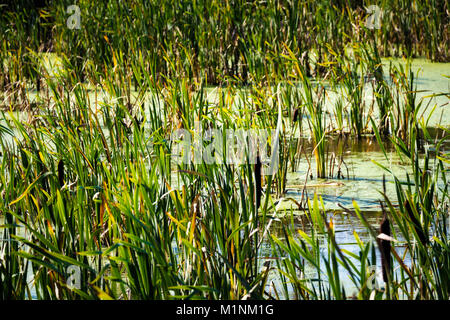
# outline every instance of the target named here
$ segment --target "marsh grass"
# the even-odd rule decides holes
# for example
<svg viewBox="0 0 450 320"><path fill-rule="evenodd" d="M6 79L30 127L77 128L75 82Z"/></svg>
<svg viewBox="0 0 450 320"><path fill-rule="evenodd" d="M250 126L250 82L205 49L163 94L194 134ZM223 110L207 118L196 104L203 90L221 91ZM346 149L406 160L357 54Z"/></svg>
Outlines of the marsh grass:
<svg viewBox="0 0 450 320"><path fill-rule="evenodd" d="M414 38L423 29L395 20L393 25L409 33L393 40L385 19L380 30L371 33L363 26L365 14L352 2L331 7L315 2L267 2L258 6L237 0L227 5L219 1L180 2L176 7L171 2L93 3L80 0L83 28L77 31L66 28L66 2L56 2L52 8L36 9L28 0L2 8L2 32L0 58L5 67L0 71L3 111L0 120L0 233L0 299L289 299L448 299L449 250L448 229L448 155L443 147L448 135L434 143L419 112L428 106L416 97L416 78L409 68L390 67L391 84L380 72L380 52L388 53L391 45L410 56L423 50L435 60L446 59L441 11L426 17L425 28L434 29L434 37ZM381 192L387 219L396 227L391 237L405 246L409 260L399 255L394 239L389 258L397 268L390 273L382 291L370 289L368 266L377 265L377 231L369 224L355 201L353 210L373 237L364 243L355 232L359 254L350 252L337 242L333 220L319 196L300 200L310 232L296 228L293 222L283 226L283 237L276 237L270 228L275 218L275 202L286 193L288 168L295 171L303 153L311 171L313 154L317 178L333 177L335 162L340 178L344 152L330 157L326 139L336 132L356 138L373 133L382 151L388 138L413 172L406 183L395 176L396 200ZM275 129L279 145L269 144L269 149L279 155L279 166L274 175L262 176L256 164L205 163L178 164L173 161L171 133L181 127L194 134L209 129ZM325 101L330 90L345 92L334 105L335 128L327 120ZM380 118L377 124L372 114L374 106L365 105L366 77L370 77ZM58 72L52 73L43 67L43 53L51 50L61 63ZM382 1L388 17L400 6L399 14L415 20L404 1L397 5ZM75 289L68 286L71 265L81 270L81 286ZM260 254L263 243L270 243L275 263L268 265ZM421 153L424 141L436 145L435 153ZM306 137L312 140L312 155L299 143ZM270 288L267 278L275 272L280 282ZM348 277L357 294L347 291L343 278ZM426 11L435 3L426 1L416 4ZM29 89L38 89L35 101L30 100ZM370 36L370 45L360 44L365 36ZM224 151L233 143L224 139ZM13 112L23 107L25 115ZM211 94L210 84L218 85Z"/></svg>

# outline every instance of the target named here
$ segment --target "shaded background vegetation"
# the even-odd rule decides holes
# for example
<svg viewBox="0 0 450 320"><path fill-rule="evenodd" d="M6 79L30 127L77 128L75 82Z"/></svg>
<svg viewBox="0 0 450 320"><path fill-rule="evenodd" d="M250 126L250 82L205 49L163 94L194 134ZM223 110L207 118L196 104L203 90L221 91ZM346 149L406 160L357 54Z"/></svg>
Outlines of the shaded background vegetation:
<svg viewBox="0 0 450 320"><path fill-rule="evenodd" d="M286 46L295 54L301 56L309 73L324 72L322 67L313 62L333 62L332 51L340 53L354 41L375 41L382 56L422 56L435 61L449 61L449 6L447 0L395 1L301 1L280 0L254 1L232 0L226 1L208 0L186 1L83 1L41 1L21 0L8 2L1 6L0 35L2 60L8 55L17 62L24 76L33 75L35 67L29 55L29 48L35 52L50 51L69 58L77 75L83 80L89 65L99 71L112 63L114 52L124 52L123 67L129 70L138 59L144 59L157 74L171 77L182 74L189 77L207 77L209 84L220 84L225 78L240 79L245 83L250 80L263 80L272 73L288 74L292 70L284 70L280 55L287 54ZM382 9L381 28L373 31L364 27L369 15L365 8L370 5L377 5ZM81 29L69 29L66 24L70 14L66 9L75 3L81 9ZM9 80L5 67L1 74L5 83ZM314 51L316 58L310 56Z"/></svg>

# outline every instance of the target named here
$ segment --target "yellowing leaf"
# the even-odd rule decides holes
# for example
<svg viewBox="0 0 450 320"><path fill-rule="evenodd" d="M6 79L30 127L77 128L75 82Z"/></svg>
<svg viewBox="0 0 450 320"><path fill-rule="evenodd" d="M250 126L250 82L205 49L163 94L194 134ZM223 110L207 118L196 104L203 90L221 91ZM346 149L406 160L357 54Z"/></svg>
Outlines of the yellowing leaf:
<svg viewBox="0 0 450 320"><path fill-rule="evenodd" d="M23 194L9 204L10 206L18 202L25 197L32 188L40 178L43 175L39 175L37 179L31 183L23 193Z"/></svg>

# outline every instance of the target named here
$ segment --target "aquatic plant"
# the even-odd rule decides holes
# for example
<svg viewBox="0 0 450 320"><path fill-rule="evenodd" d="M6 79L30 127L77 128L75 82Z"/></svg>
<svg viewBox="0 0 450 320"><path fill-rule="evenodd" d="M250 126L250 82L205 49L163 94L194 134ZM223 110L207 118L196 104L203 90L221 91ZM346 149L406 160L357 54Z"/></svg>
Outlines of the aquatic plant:
<svg viewBox="0 0 450 320"><path fill-rule="evenodd" d="M82 28L73 30L67 26L67 1L43 1L38 7L33 1L23 0L1 6L0 32L0 82L2 115L0 121L0 299L347 299L449 299L448 195L446 137L434 142L419 112L426 103L417 99L416 78L409 68L390 66L391 85L381 72L381 56L425 54L435 60L447 60L446 3L415 1L411 9L407 2L379 1L385 13L379 31L363 27L368 15L353 1L328 6L325 2L269 1L261 3L241 1L145 1L96 3L79 0ZM358 216L372 238L364 243L355 231L354 238L360 253L353 253L337 242L333 214L327 211L318 195L293 202L300 210L302 229L295 225L292 210L289 223L283 225L281 238L271 228L278 218L280 198L286 196L288 171L297 172L303 153L308 164L305 186L313 165L303 141L310 139L318 178L333 177L337 163L337 178L342 178L341 166L345 156L342 143L336 155L326 152L333 131L359 138L370 133L369 121L379 146L388 159L384 144L389 140L408 165L411 173L404 182L390 173L396 190L396 200L381 191L383 218L379 231L373 228L356 202L344 212ZM256 162L230 163L222 150L216 150L217 161L211 164L204 159L184 164L174 161L172 132L181 128L198 138L210 130L275 129L275 143L267 141L270 153L278 158L278 169L269 176L264 173L261 153ZM372 287L373 272L367 268L376 264L383 254L384 287ZM325 104L329 92L340 94L334 106L335 129L328 125ZM222 143L223 150L246 151L224 135ZM364 97L369 79L374 93L373 105L366 105ZM211 142L206 139L189 147L190 152L200 151ZM262 246L271 245L272 257L262 256ZM347 276L357 293L349 292L343 284ZM435 151L421 152L426 142L435 145ZM424 20L411 13L418 11L430 13ZM376 101L379 111L379 124L372 113ZM274 272L280 281L275 284L268 280ZM403 258L399 253L399 244L406 248Z"/></svg>

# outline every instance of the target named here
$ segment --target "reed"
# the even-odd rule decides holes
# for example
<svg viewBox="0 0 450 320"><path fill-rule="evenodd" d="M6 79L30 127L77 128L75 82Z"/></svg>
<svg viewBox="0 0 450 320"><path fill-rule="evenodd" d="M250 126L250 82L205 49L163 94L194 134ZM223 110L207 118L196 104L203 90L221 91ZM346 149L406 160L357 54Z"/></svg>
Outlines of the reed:
<svg viewBox="0 0 450 320"><path fill-rule="evenodd" d="M14 52L15 62L19 64L24 78L31 79L39 86L36 70L37 65L29 59L28 48L40 52L50 51L69 58L76 74L83 79L89 75L86 62L97 72L103 72L104 66L113 63L114 56L109 47L122 52L130 53L122 67L128 71L141 57L148 61L154 61L154 68L159 76L173 77L172 61L177 61L184 74L190 78L206 77L209 84L219 84L234 78L244 83L266 80L267 74L290 74L280 61L280 54L284 54L283 43L287 44L291 51L301 56L305 66L310 64L308 57L316 55L317 59L313 69L323 76L325 69L321 63L335 60L329 52L327 45L337 52L342 52L350 43L349 39L359 40L376 36L376 40L385 56L425 56L435 61L448 61L448 23L445 23L448 3L440 1L416 1L412 7L407 1L394 2L384 1L375 2L383 12L379 30L368 30L363 26L368 17L360 3L352 1L329 6L321 2L269 1L262 5L255 3L246 4L241 0L235 0L228 5L219 1L178 2L174 5L171 1L134 1L130 3L112 3L97 5L85 0L77 2L82 19L81 29L68 29L67 24L69 2L60 0L55 2L21 0L1 7L2 15L2 45L7 51ZM421 12L425 19L421 21L417 12ZM317 14L313 17L309 16L311 11ZM1 72L5 80L7 73Z"/></svg>
<svg viewBox="0 0 450 320"><path fill-rule="evenodd" d="M334 6L312 1L267 1L263 3L234 1L144 1L95 3L83 0L77 2L81 12L82 29L67 29L67 1L44 1L38 6L33 1L23 0L1 6L0 71L1 108L0 125L0 299L291 299L449 299L448 195L446 137L434 143L419 113L426 104L417 98L416 78L409 68L390 66L390 83L381 72L381 55L426 55L435 60L447 61L448 43L445 22L446 3L419 1L410 9L407 2L379 1L385 11L381 29L373 32L364 27L366 16L357 2L339 2ZM327 212L318 194L301 202L303 231L294 223L293 212L278 236L270 227L277 223L275 202L286 195L288 171L298 171L302 151L312 170L303 140L311 138L317 178L333 177L335 156L327 163L328 138L335 132L359 138L369 133L369 122L380 148L384 151L387 138L403 158L411 173L405 182L393 176L396 200L381 192L385 214L381 232L368 224L357 203L347 213L356 214L373 238L363 243L356 232L354 237L360 251L356 255L337 242L333 215ZM221 149L215 155L222 161L175 163L171 133L182 128L196 136L209 130L274 129L279 145L269 144L269 149L279 156L278 170L272 175L265 175L260 153L257 162L229 163ZM368 267L377 264L376 241L383 232L384 288L370 287ZM326 97L331 90L341 94L334 107L335 129L327 124ZM364 99L367 75L373 75L374 105L368 106ZM275 262L269 265L262 256L262 244L270 244ZM397 252L399 242L412 258L408 266ZM222 149L240 151L234 142L223 136ZM79 270L80 287L71 287L72 271ZM436 152L420 152L425 142L436 145ZM375 102L380 110L380 123L375 123L372 113ZM345 276L357 290L354 296L344 286ZM418 10L430 13L423 21L413 14ZM47 59L58 61L59 67L45 68ZM204 140L190 149L192 153L209 144ZM270 275L275 273L280 280L277 285L269 284ZM344 157L340 149L339 178ZM370 44L356 44L367 38ZM443 11L431 10L438 4ZM391 32L393 26L402 32Z"/></svg>

